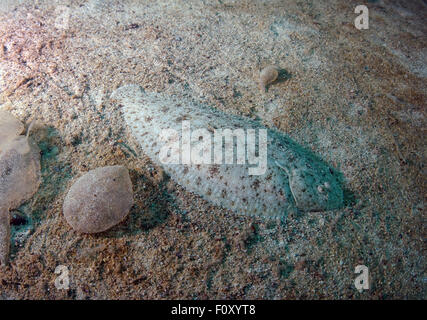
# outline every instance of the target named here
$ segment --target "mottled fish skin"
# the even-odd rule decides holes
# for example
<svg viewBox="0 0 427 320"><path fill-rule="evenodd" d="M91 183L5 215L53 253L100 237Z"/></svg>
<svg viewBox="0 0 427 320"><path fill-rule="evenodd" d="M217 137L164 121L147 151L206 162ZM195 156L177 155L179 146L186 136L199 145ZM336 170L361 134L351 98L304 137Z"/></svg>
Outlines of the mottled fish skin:
<svg viewBox="0 0 427 320"><path fill-rule="evenodd" d="M284 218L288 213L297 209L301 211L324 211L338 208L343 205L343 191L339 177L329 166L279 132L266 128L251 120L233 115L226 114L221 111L185 98L145 91L137 85L127 85L117 89L111 97L121 105L125 120L133 135L144 151L154 163L161 165L171 178L186 189L219 206L246 215L273 218ZM241 129L266 129L268 138L267 155L267 171L262 175L248 175L248 164L195 165L165 164L160 163L159 154L163 145L158 137L161 130L172 129L181 132L182 120L190 121L192 130L199 128Z"/></svg>

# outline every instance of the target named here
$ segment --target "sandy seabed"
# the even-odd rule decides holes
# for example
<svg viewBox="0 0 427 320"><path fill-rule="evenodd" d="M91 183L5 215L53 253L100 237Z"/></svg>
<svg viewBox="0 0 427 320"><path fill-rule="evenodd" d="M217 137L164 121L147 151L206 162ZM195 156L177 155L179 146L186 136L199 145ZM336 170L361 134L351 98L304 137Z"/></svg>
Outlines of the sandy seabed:
<svg viewBox="0 0 427 320"><path fill-rule="evenodd" d="M369 1L369 30L357 30L354 25L354 8L362 1L235 1L231 0L195 1L19 1L5 0L0 7L0 108L9 111L25 123L37 118L38 124L31 135L41 149L42 184L32 199L12 213L25 217L26 223L13 226L11 263L0 269L0 299L369 299L426 298L425 151L427 7L423 1ZM240 216L214 206L176 184L144 154L125 126L119 106L111 101L110 95L117 88L128 83L137 84L149 91L185 93L195 99L226 112L260 120L265 125L283 132L327 161L344 175L346 183L345 207L340 210L289 215L285 222ZM94 235L82 235L72 230L62 215L63 200L73 181L87 171L102 166L118 164L129 168L134 188L135 204L126 220L109 231ZM259 69L273 63L288 71L285 78L271 85L266 93L260 93L256 79ZM354 286L356 265L367 265L370 275L370 289L360 292ZM57 290L55 269L60 264L69 269L69 290Z"/></svg>

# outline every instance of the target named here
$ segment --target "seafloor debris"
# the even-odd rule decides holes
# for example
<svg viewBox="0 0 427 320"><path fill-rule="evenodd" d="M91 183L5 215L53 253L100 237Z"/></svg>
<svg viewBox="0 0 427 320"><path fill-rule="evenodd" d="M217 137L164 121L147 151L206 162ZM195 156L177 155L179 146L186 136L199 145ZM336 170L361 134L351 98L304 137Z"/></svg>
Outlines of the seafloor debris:
<svg viewBox="0 0 427 320"><path fill-rule="evenodd" d="M63 210L65 218L75 231L85 233L96 233L106 231L123 220L128 214L133 204L133 196L132 185L128 170L122 166L109 166L95 169L87 173L78 179L71 187L64 201Z"/></svg>
<svg viewBox="0 0 427 320"><path fill-rule="evenodd" d="M6 265L8 261L9 254L10 248L10 218L8 210L4 207L0 207L0 264L2 265Z"/></svg>
<svg viewBox="0 0 427 320"><path fill-rule="evenodd" d="M0 259L3 264L7 263L9 251L9 244L10 222L9 209L17 208L21 203L31 198L38 188L40 183L40 153L38 148L34 142L26 136L20 135L25 127L18 120L8 113L0 110L0 206L1 210L0 215L1 224L0 229Z"/></svg>
<svg viewBox="0 0 427 320"><path fill-rule="evenodd" d="M116 90L111 97L121 103L126 122L135 137L152 161L164 167L166 172L177 182L188 190L199 195L215 204L242 214L266 217L285 217L290 210L299 209L303 211L320 211L337 208L343 206L343 190L337 173L322 161L280 133L266 128L251 120L227 114L190 100L164 94L144 92L141 87L134 85L127 85ZM205 146L206 141L212 141L212 135L214 143L214 157L220 156L221 163L196 163L192 162L185 164L183 159L190 154L192 159L196 150L210 153L212 149L210 145ZM256 155L255 131L266 133L266 151L258 145L258 163L249 163L249 154ZM233 158L237 143L247 149L246 157L239 165ZM182 139L190 133L184 133L184 120L193 130L189 145L191 150L180 151L185 143ZM176 158L179 162L167 163L160 159L165 153L164 147L172 141L176 143L170 150L169 155ZM216 133L223 136L225 129L230 129L232 136L227 145L215 137ZM160 142L159 135L174 132L178 135L166 139L166 143ZM202 141L199 134L195 135L195 129L205 129ZM243 135L237 135L235 143L230 141L239 129L243 131ZM222 157L232 157L233 161L226 163L222 162ZM249 175L250 170L262 169L263 165L265 170ZM253 146L248 140L252 131Z"/></svg>
<svg viewBox="0 0 427 320"><path fill-rule="evenodd" d="M273 65L269 65L261 70L259 76L259 86L261 91L266 91L268 85L277 80L279 75L279 68Z"/></svg>

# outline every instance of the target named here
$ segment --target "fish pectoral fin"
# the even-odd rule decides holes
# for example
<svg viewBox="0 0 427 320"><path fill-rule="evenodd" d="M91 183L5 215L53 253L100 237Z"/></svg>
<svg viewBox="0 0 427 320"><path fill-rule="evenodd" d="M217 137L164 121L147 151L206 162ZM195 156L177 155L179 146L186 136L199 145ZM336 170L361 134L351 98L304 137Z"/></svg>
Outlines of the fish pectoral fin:
<svg viewBox="0 0 427 320"><path fill-rule="evenodd" d="M295 195L294 191L292 187L291 176L289 170L280 164L279 164L277 160L275 160L276 165L284 171L285 171L288 178L288 180L289 188L295 203L298 208L298 204L297 197Z"/></svg>

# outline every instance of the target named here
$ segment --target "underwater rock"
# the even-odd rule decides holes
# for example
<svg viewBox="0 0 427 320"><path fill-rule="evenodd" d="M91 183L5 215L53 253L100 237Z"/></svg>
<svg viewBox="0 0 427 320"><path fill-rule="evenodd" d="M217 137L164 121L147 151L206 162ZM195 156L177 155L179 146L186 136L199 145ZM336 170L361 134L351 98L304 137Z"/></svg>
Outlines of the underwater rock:
<svg viewBox="0 0 427 320"><path fill-rule="evenodd" d="M40 151L36 144L29 140L24 136L19 136L13 140L9 140L6 144L0 144L0 205L10 209L16 208L25 201L32 197L39 187L40 181Z"/></svg>
<svg viewBox="0 0 427 320"><path fill-rule="evenodd" d="M1 226L2 234L0 238L0 248L9 248L9 241L6 237L10 228L9 223L9 209L14 209L33 196L40 184L40 151L36 144L27 136L20 135L24 127L21 122L5 111L0 111L0 208L2 208ZM6 251L2 251L3 258ZM7 259L2 258L2 261L7 261Z"/></svg>
<svg viewBox="0 0 427 320"><path fill-rule="evenodd" d="M14 139L22 133L24 129L24 125L17 119L9 113L5 111L1 110L0 111L0 144L5 144L8 140L12 140Z"/></svg>
<svg viewBox="0 0 427 320"><path fill-rule="evenodd" d="M63 210L66 220L71 226L75 230L82 233L96 233L105 231L121 222L128 214L133 204L133 196L132 185L128 170L122 166L109 166L95 169L87 173L78 179L71 187L64 201Z"/></svg>
<svg viewBox="0 0 427 320"><path fill-rule="evenodd" d="M343 205L343 191L339 175L324 162L279 132L264 127L258 123L245 118L227 114L191 100L165 94L144 92L141 87L134 85L126 85L113 92L112 99L118 101L122 107L125 120L133 135L153 162L163 167L173 180L188 190L219 206L246 215L283 218L291 211L322 211L338 208ZM199 155L206 152L207 156L200 160ZM260 140L267 142L262 144L266 148L261 148ZM258 140L254 137L258 131ZM227 134L225 129L230 129Z"/></svg>

